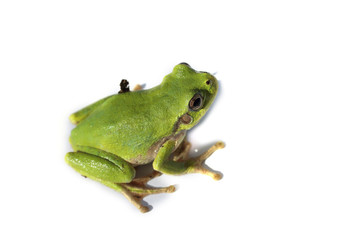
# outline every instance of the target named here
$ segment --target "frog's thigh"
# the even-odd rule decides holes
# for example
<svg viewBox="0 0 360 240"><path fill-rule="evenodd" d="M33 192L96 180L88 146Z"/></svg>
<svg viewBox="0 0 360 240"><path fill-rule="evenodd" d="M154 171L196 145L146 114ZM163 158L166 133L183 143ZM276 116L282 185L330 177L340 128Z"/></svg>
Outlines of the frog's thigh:
<svg viewBox="0 0 360 240"><path fill-rule="evenodd" d="M98 181L103 181L117 183L126 183L131 182L135 175L135 170L133 166L129 163L124 160L119 158L116 164L106 159L90 154L83 152L68 152L65 157L65 161L72 167L82 175Z"/></svg>

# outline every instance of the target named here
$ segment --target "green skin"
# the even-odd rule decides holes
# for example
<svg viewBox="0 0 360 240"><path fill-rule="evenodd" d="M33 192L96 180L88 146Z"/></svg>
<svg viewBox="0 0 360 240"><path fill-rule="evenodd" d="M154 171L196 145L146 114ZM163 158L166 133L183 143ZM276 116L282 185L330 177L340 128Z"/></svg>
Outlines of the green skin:
<svg viewBox="0 0 360 240"><path fill-rule="evenodd" d="M122 193L143 212L149 210L132 197L142 191L147 191L142 197L155 192L148 188L136 191L131 185L122 185L122 183L132 183L136 172L135 167L153 162L152 165L154 169L162 173L176 175L198 172L210 175L216 179L220 179L220 175L202 166L207 157L188 159L184 161L176 161L173 156L182 147L185 142L186 131L190 129L199 122L211 105L217 93L218 83L215 77L208 73L196 71L186 64L180 64L175 66L172 72L166 76L161 84L151 89L121 93L104 98L84 108L70 116L71 122L78 125L71 131L70 142L75 152L68 152L65 158L67 163L82 175L100 182ZM202 96L202 102L193 102L198 109L191 108L191 99L198 93ZM210 155L216 149L224 147L221 141L214 150L206 154ZM166 188L168 192L174 191L173 186L172 189Z"/></svg>

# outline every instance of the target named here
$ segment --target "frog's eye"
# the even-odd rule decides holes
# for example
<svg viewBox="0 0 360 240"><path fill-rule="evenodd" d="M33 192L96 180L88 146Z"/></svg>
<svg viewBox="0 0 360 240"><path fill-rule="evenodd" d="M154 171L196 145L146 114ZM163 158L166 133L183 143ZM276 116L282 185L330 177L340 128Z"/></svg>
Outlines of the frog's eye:
<svg viewBox="0 0 360 240"><path fill-rule="evenodd" d="M211 80L210 79L206 81L206 84L209 85L211 84Z"/></svg>
<svg viewBox="0 0 360 240"><path fill-rule="evenodd" d="M178 64L189 66L187 67L191 67L188 63L184 62L182 62Z"/></svg>
<svg viewBox="0 0 360 240"><path fill-rule="evenodd" d="M201 94L197 93L192 97L192 98L189 103L189 108L194 111L196 111L200 109L203 105L203 96Z"/></svg>

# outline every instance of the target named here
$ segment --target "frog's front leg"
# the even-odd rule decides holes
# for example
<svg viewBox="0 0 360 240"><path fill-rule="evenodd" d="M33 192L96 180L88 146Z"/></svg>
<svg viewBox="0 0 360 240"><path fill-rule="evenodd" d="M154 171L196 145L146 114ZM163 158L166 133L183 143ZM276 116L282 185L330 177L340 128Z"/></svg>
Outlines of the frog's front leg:
<svg viewBox="0 0 360 240"><path fill-rule="evenodd" d="M156 172L147 177L134 179L135 175L135 169L131 164L120 158L115 156L109 157L111 155L107 155L108 160L104 157L100 157L89 153L81 152L70 152L66 154L65 159L67 163L82 175L99 182L121 193L142 212L146 212L150 209L142 204L142 200L146 195L167 192L172 192L175 190L174 186L163 188L154 188L146 185L147 182L153 178L160 175L160 173Z"/></svg>
<svg viewBox="0 0 360 240"><path fill-rule="evenodd" d="M167 174L177 175L189 173L200 173L205 174L211 176L215 180L221 179L221 174L208 168L208 167L204 165L205 160L217 150L221 149L225 146L223 142L218 142L211 147L205 152L199 156L192 158L188 158L183 161L173 161L179 159L178 155L183 155L188 156L189 147L184 148L186 152L185 154L182 154L182 152L175 152L178 154L172 157L171 157L176 145L174 140L169 140L160 148L156 157L153 163L154 169Z"/></svg>

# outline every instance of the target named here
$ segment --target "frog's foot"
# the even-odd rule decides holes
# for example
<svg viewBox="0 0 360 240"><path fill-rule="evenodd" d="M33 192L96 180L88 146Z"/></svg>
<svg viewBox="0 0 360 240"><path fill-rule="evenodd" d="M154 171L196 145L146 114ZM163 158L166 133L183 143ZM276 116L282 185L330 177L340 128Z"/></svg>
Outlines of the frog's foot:
<svg viewBox="0 0 360 240"><path fill-rule="evenodd" d="M175 191L175 187L172 185L168 187L158 188L150 186L146 183L152 179L161 175L161 173L156 171L155 171L150 175L145 177L133 179L134 180L129 183L124 183L118 184L124 188L124 189L123 193L127 199L135 205L140 211L144 213L149 211L150 209L142 204L143 198L144 198L149 195L153 194L164 193L171 193Z"/></svg>
<svg viewBox="0 0 360 240"><path fill-rule="evenodd" d="M222 174L209 168L209 167L204 164L205 160L213 154L216 150L221 149L225 147L225 144L222 142L217 142L205 152L199 156L194 158L189 159L192 165L189 170L190 173L199 173L207 175L211 177L215 180L219 180L222 178Z"/></svg>

